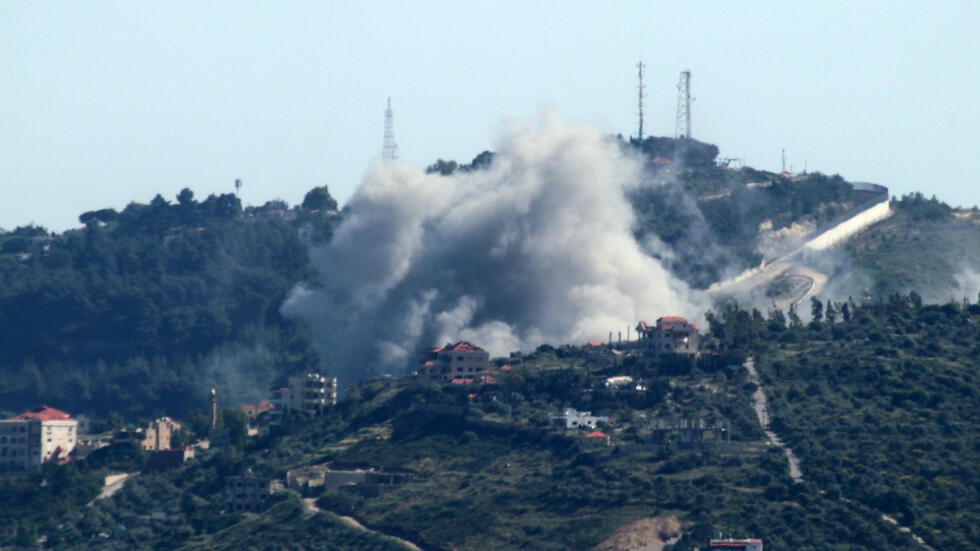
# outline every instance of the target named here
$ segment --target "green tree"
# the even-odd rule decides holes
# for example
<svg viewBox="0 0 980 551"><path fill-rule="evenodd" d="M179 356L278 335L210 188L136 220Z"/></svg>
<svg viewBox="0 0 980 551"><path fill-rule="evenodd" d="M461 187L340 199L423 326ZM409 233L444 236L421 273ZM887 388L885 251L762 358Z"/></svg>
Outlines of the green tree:
<svg viewBox="0 0 980 551"><path fill-rule="evenodd" d="M328 187L326 185L313 188L307 192L301 205L303 209L312 211L313 210L337 210L338 206L337 201L333 198L329 192Z"/></svg>

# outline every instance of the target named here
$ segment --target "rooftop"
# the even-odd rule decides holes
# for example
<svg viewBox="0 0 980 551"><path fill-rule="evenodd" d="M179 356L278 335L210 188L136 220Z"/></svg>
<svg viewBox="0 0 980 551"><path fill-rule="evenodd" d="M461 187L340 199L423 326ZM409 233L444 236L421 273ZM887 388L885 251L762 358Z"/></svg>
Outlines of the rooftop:
<svg viewBox="0 0 980 551"><path fill-rule="evenodd" d="M68 420L72 420L72 418L69 414L42 404L13 418L15 420L37 419L43 421Z"/></svg>

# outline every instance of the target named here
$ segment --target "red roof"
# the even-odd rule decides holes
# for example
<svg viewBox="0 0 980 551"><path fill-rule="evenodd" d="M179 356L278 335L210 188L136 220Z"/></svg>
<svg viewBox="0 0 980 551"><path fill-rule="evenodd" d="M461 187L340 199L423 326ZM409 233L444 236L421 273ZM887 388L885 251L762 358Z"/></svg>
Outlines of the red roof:
<svg viewBox="0 0 980 551"><path fill-rule="evenodd" d="M639 321L639 325L645 328L649 326L648 325L645 321L640 320L642 321Z"/></svg>
<svg viewBox="0 0 980 551"><path fill-rule="evenodd" d="M475 382L475 378L455 378L451 380L451 384L472 384Z"/></svg>
<svg viewBox="0 0 980 551"><path fill-rule="evenodd" d="M600 341L591 341L587 343L591 346L603 346L606 344Z"/></svg>
<svg viewBox="0 0 980 551"><path fill-rule="evenodd" d="M678 316L665 316L658 319L658 322L672 322L687 323L686 318Z"/></svg>
<svg viewBox="0 0 980 551"><path fill-rule="evenodd" d="M66 413L42 404L33 409L23 413L13 418L15 420L37 419L41 421L72 420L72 418Z"/></svg>
<svg viewBox="0 0 980 551"><path fill-rule="evenodd" d="M500 367L500 369L503 371L508 371L513 369L511 365L507 364L505 364Z"/></svg>
<svg viewBox="0 0 980 551"><path fill-rule="evenodd" d="M483 349L467 341L460 341L456 343L451 345L447 345L446 349L447 348L454 352L470 352L483 351Z"/></svg>
<svg viewBox="0 0 980 551"><path fill-rule="evenodd" d="M609 438L609 436L599 431L593 431L585 436L585 438Z"/></svg>
<svg viewBox="0 0 980 551"><path fill-rule="evenodd" d="M651 160L652 163L659 164L671 164L671 161L660 156L658 156Z"/></svg>

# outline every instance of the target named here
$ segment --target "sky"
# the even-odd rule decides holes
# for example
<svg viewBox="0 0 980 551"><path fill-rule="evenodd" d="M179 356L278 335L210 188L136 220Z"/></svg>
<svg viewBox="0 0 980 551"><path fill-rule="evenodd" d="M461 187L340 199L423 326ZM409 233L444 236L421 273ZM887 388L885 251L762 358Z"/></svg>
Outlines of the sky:
<svg viewBox="0 0 980 551"><path fill-rule="evenodd" d="M35 223L59 232L77 226L80 212L148 201L158 194L171 201L187 186L202 200L209 194L234 192L234 179L242 179L241 199L248 206L279 198L296 205L312 187L326 184L341 204L350 197L381 150L386 98L391 97L400 160L423 167L440 158L466 162L496 144L507 125L538 119L542 110L554 110L569 123L595 125L608 134L636 135L636 61L646 63L645 135L674 135L679 72L691 70L693 138L719 145L722 157L735 157L758 169L779 170L785 148L788 168L822 172L889 186L892 196L917 191L967 208L980 203L980 43L976 34L980 1L888 2L382 2L57 2L8 0L0 6L0 229Z"/></svg>

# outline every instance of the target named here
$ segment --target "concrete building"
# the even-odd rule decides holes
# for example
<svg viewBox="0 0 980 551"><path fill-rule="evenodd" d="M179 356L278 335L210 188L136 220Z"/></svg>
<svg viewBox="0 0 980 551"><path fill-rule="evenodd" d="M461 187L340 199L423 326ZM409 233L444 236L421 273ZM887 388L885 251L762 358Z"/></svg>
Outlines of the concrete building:
<svg viewBox="0 0 980 551"><path fill-rule="evenodd" d="M273 479L242 476L230 476L225 479L226 484L225 493L225 511L230 513L249 512L259 512L265 509L269 497L276 491L281 488L281 484Z"/></svg>
<svg viewBox="0 0 980 551"><path fill-rule="evenodd" d="M656 326L650 326L644 321L640 321L636 328L639 339L638 348L643 349L654 355L658 355L662 353L670 353L690 355L698 355L699 348L698 344L699 331L696 325L688 322L685 318L677 316L667 316L656 319Z"/></svg>
<svg viewBox="0 0 980 551"><path fill-rule="evenodd" d="M270 414L272 424L276 423L282 415L289 411L303 411L313 415L319 415L325 407L335 405L337 400L337 378L323 376L318 373L308 373L289 377L287 386L275 387L271 389L272 395L270 400L271 408L267 410Z"/></svg>
<svg viewBox="0 0 980 551"><path fill-rule="evenodd" d="M608 423L609 418L605 416L592 416L590 411L581 412L571 408L566 408L562 415L552 417L553 420L564 424L566 429L573 429L583 428L595 429L598 422L604 422Z"/></svg>
<svg viewBox="0 0 980 551"><path fill-rule="evenodd" d="M258 419L259 415L267 411L273 410L274 408L269 400L261 400L258 404L252 405L242 405L241 410L248 416L251 421L254 421Z"/></svg>
<svg viewBox="0 0 980 551"><path fill-rule="evenodd" d="M43 462L51 460L65 460L74 449L77 441L77 421L64 412L42 405L8 420L0 420L0 470L11 471L24 471L39 467Z"/></svg>
<svg viewBox="0 0 980 551"><path fill-rule="evenodd" d="M181 424L167 417L162 417L150 423L149 427L142 429L143 437L141 443L142 449L152 451L167 450L171 449L173 435L182 428Z"/></svg>
<svg viewBox="0 0 980 551"><path fill-rule="evenodd" d="M733 539L735 538L719 538L709 540L709 545L706 551L763 551L763 543L761 539L753 538Z"/></svg>
<svg viewBox="0 0 980 551"><path fill-rule="evenodd" d="M486 350L466 341L460 341L454 344L450 344L427 351L415 375L415 379L423 382L434 381L448 383L455 379L479 379L487 375L490 369L489 354Z"/></svg>

